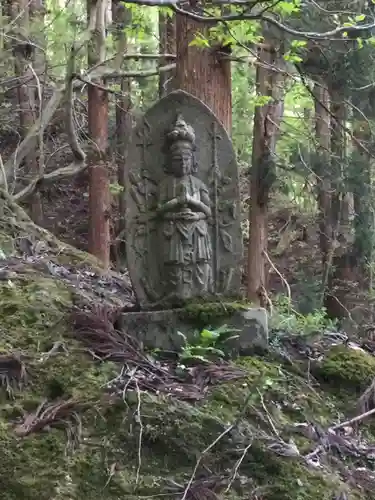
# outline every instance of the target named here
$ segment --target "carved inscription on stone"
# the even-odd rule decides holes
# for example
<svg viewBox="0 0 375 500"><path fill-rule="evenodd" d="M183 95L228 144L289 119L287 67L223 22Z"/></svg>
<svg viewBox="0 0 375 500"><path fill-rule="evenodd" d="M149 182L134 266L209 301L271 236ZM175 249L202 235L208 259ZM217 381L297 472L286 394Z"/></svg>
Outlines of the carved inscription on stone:
<svg viewBox="0 0 375 500"><path fill-rule="evenodd" d="M176 91L161 100L147 112L135 131L128 160L130 166L128 178L127 205L127 218L129 230L127 237L127 254L130 272L134 287L141 304L179 299L187 299L214 294L238 296L241 276L242 240L239 212L238 170L232 145L225 131L214 115L201 101L182 91Z"/></svg>

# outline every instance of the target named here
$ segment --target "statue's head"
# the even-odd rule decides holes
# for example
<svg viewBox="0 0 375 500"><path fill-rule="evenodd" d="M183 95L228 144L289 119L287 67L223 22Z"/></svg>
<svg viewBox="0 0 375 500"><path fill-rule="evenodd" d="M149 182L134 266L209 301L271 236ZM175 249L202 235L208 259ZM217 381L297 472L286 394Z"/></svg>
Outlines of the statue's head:
<svg viewBox="0 0 375 500"><path fill-rule="evenodd" d="M194 173L196 169L194 158L195 142L195 136L194 129L184 121L182 115L179 115L173 127L167 135L167 142L169 157L169 162L168 169L170 173L178 177L189 174Z"/></svg>

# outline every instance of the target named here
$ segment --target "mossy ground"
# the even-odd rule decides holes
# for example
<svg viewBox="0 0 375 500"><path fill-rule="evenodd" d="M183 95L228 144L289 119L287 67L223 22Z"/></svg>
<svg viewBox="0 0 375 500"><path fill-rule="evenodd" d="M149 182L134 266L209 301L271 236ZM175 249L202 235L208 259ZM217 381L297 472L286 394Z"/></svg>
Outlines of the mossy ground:
<svg viewBox="0 0 375 500"><path fill-rule="evenodd" d="M349 499L374 497L344 483L337 470L329 466L315 469L307 466L303 458L280 456L271 449L272 440L294 441L301 455L314 449L315 443L303 436L295 434L295 423L313 421L325 427L344 418L342 399L337 399L334 393L312 385L307 377L297 375L276 360L254 357L243 358L234 362L246 371L243 379L211 387L203 401L192 404L161 394L128 392L124 399L110 400L103 397L103 386L119 372L121 367L109 362L100 362L86 353L79 341L73 339L69 316L77 291L58 278L41 273L35 268L34 272L18 272L12 278L0 282L0 354L16 353L23 356L28 375L27 384L9 392L5 386L0 388L0 500L107 500L129 498L181 498L199 456L221 433L223 438L203 456L196 478L230 477L245 448L247 452L238 468L236 479L228 492L224 486L220 494L222 499L258 498L269 500L306 500L318 498L330 500L339 491L347 491ZM58 426L46 426L38 432L23 436L16 432L17 426L44 401L52 402L70 399L83 403L72 416L61 420ZM330 357L319 369L326 384L339 378L342 384L353 381L354 373L343 368L344 353L339 359ZM360 376L364 385L372 374L371 362L366 358L366 367ZM76 263L87 262L87 256L75 253ZM230 432L225 432L230 424L235 424Z"/></svg>

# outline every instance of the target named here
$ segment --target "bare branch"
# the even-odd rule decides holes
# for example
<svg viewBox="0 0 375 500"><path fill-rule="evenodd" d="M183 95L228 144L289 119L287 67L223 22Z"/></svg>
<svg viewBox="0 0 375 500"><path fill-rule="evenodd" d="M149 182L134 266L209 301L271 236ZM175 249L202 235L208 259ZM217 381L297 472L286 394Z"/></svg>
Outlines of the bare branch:
<svg viewBox="0 0 375 500"><path fill-rule="evenodd" d="M42 175L36 178L22 190L13 197L18 202L23 201L29 197L43 185L48 184L52 184L63 179L79 174L87 168L85 162L86 156L78 141L77 135L74 129L73 112L73 84L76 56L81 47L72 47L70 56L67 67L65 99L66 103L66 130L69 144L71 148L75 161L67 167L63 167L48 174Z"/></svg>
<svg viewBox="0 0 375 500"><path fill-rule="evenodd" d="M217 22L226 22L244 20L261 20L270 24L276 27L280 30L296 37L320 40L323 39L328 39L339 36L348 31L348 26L341 26L329 31L320 33L318 32L302 31L296 30L286 25L269 15L264 15L264 10L256 12L240 12L236 14L217 16L209 16L201 15L177 6L177 2L171 2L169 5L174 12L192 19L198 22L206 23ZM375 22L366 24L350 26L350 32L353 36L358 32L368 31L375 28ZM143 0L133 0L128 3L142 3ZM233 4L229 0L226 4Z"/></svg>
<svg viewBox="0 0 375 500"><path fill-rule="evenodd" d="M85 163L76 164L76 162L72 162L69 166L60 168L50 173L41 176L35 179L23 189L19 192L13 196L14 200L18 203L24 201L36 191L43 185L53 184L57 182L65 179L70 178L86 170L87 166Z"/></svg>
<svg viewBox="0 0 375 500"><path fill-rule="evenodd" d="M73 109L74 95L73 82L75 71L75 65L77 52L76 48L72 47L70 56L67 67L66 78L66 93L65 97L66 103L66 132L68 137L68 141L75 159L80 164L85 163L86 156L78 141L77 135L74 130Z"/></svg>
<svg viewBox="0 0 375 500"><path fill-rule="evenodd" d="M4 169L7 176L8 184L13 181L16 171L35 145L35 138L45 130L62 101L64 94L64 87L58 87L55 91L48 103L43 114L38 119L28 132L26 136L19 145L15 152L11 156L4 166ZM4 185L5 181L2 174L0 177L0 185Z"/></svg>
<svg viewBox="0 0 375 500"><path fill-rule="evenodd" d="M160 67L155 69L142 71L118 71L114 69L104 67L99 70L91 72L86 76L82 76L76 75L76 79L77 78L86 82L87 83L91 83L91 80L98 78L140 78L152 76L157 75L162 72L167 72L175 69L175 63Z"/></svg>

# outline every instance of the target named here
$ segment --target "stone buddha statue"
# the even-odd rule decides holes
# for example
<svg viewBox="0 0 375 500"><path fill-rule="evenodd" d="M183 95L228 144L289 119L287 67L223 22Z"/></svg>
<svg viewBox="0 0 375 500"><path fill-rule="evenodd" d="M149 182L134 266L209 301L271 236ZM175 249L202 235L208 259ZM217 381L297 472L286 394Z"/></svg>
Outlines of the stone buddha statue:
<svg viewBox="0 0 375 500"><path fill-rule="evenodd" d="M211 291L212 274L211 269L212 249L208 223L211 212L209 191L206 185L195 175L198 168L194 158L195 142L195 134L193 128L180 115L166 137L167 159L165 171L167 175L160 185L157 200L158 237L160 242L162 283L165 295L172 295L180 299L187 299L203 295Z"/></svg>

